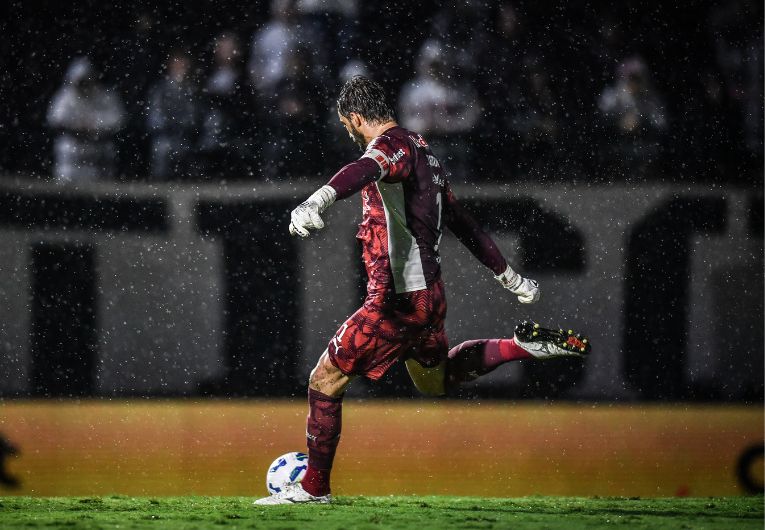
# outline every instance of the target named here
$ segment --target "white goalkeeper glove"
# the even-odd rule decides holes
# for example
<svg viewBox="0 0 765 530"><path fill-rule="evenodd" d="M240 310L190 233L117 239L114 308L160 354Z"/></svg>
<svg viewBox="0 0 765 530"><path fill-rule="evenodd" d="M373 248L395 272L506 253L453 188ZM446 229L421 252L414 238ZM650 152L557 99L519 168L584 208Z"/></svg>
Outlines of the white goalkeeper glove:
<svg viewBox="0 0 765 530"><path fill-rule="evenodd" d="M336 200L336 190L329 185L325 185L315 192L305 201L297 207L291 213L291 221L289 227L290 234L305 237L309 236L309 230L318 230L326 226L320 215Z"/></svg>
<svg viewBox="0 0 765 530"><path fill-rule="evenodd" d="M513 270L510 266L501 274L494 277L500 284L518 297L519 302L526 304L534 303L538 301L540 297L540 291L538 282L530 279L524 278Z"/></svg>

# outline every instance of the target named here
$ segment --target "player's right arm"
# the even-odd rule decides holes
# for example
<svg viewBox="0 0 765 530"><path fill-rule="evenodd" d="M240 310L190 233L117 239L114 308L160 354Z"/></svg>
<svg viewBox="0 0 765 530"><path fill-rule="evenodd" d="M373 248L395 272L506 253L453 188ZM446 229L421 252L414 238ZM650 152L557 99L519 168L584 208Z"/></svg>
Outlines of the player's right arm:
<svg viewBox="0 0 765 530"><path fill-rule="evenodd" d="M288 229L292 235L298 235L302 237L307 237L311 230L317 230L325 227L320 215L338 199L343 199L359 191L369 183L379 179L380 171L378 164L367 157L362 158L345 166L333 176L328 183L319 189L291 212L291 221Z"/></svg>
<svg viewBox="0 0 765 530"><path fill-rule="evenodd" d="M496 244L477 222L457 200L447 182L443 190L444 200L444 220L446 224L462 244L466 246L477 259L491 270L501 285L516 295L521 303L534 303L539 299L540 293L538 283L534 280L525 278L513 270L502 255Z"/></svg>
<svg viewBox="0 0 765 530"><path fill-rule="evenodd" d="M384 137L378 137L369 146L361 158L345 166L334 175L328 182L292 211L289 230L292 235L307 237L310 230L324 228L324 223L320 215L336 200L348 197L363 189L367 184L384 179L399 179L404 178L408 175L410 168L409 157L398 157L395 162L391 162L391 157L396 151L390 140Z"/></svg>

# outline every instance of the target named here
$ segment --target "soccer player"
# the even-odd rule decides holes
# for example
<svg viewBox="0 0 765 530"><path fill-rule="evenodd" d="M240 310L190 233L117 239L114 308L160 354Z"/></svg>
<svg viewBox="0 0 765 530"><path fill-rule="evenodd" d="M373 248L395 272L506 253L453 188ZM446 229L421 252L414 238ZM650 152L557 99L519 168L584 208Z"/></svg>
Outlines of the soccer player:
<svg viewBox="0 0 765 530"><path fill-rule="evenodd" d="M444 226L448 227L476 258L493 272L500 285L516 295L521 303L536 303L540 295L538 283L515 272L490 238L454 197L442 166L422 136L399 126L379 84L359 75L344 83L337 102L339 119L364 153L358 160L345 166L291 213L290 234L305 237L324 226L321 214L335 202L361 191L363 214L357 237L362 243L363 257L368 277L367 296L361 308L342 324L310 375L308 392L309 410L307 421L308 469L302 482L290 485L278 494L254 501L259 505L331 502L330 474L340 435L343 394L353 378L361 375L377 381L398 360L403 359L416 388L425 395L445 395L452 387L486 374L506 362L521 359L588 355L590 348L587 340L570 331L550 330L525 321L517 326L513 338L470 340L449 349L445 331L446 301L440 270L439 244Z"/></svg>

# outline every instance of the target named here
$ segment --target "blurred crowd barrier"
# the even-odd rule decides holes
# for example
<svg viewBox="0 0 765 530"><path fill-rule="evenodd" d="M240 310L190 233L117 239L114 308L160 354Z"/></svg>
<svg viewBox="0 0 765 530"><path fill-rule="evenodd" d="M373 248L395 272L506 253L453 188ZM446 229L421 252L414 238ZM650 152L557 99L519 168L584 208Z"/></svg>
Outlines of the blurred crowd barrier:
<svg viewBox="0 0 765 530"><path fill-rule="evenodd" d="M743 494L762 487L762 409L758 406L563 404L440 401L432 402L347 400L344 410L344 430L333 475L335 495L436 494L497 496L554 495L589 496L718 496ZM48 495L242 495L259 497L266 494L265 473L272 460L286 452L303 450L306 407L302 401L153 401L19 401L0 404L0 433L18 449L16 457L3 454L0 476L17 481L14 489L0 481L0 494Z"/></svg>
<svg viewBox="0 0 765 530"><path fill-rule="evenodd" d="M327 228L306 240L288 237L289 211L312 191L312 186L123 185L97 184L76 188L5 180L0 188L0 396L303 396L308 372L341 322L359 306L364 296L363 268L354 237L360 214L359 198L337 202L326 214ZM456 193L497 241L514 267L542 284L542 300L534 306L520 306L449 233L442 239L443 265L449 308L446 328L453 343L476 338L510 336L517 320L530 318L546 324L586 331L595 347L589 359L510 363L463 391L472 397L589 399L600 400L719 400L763 403L763 199L761 190L687 185L522 185L457 186ZM350 388L350 396L416 394L400 366L378 385L359 380Z"/></svg>

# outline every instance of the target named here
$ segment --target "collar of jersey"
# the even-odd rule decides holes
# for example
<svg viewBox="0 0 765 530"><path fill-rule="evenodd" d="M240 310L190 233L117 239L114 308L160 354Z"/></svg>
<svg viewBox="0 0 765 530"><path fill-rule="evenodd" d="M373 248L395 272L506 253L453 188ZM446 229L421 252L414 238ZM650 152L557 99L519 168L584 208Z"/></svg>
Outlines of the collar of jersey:
<svg viewBox="0 0 765 530"><path fill-rule="evenodd" d="M382 136L385 136L387 132L397 127L400 127L400 125L395 125L390 127L381 133L381 134L374 138L367 144L366 149L370 149L369 148L373 142Z"/></svg>

